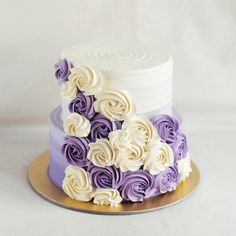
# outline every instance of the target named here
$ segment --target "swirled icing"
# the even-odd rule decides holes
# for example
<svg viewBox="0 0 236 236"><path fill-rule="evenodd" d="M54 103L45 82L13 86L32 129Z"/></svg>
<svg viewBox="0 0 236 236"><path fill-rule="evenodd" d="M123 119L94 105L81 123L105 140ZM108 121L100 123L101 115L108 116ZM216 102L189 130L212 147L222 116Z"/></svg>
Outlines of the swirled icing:
<svg viewBox="0 0 236 236"><path fill-rule="evenodd" d="M130 44L113 42L114 43L98 43L85 45L75 46L65 50L61 53L61 58L66 58L74 64L72 65L85 65L101 71L105 79L103 86L106 90L110 89L125 90L131 94L137 106L137 114L142 114L152 112L172 104L172 68L173 64L172 59L164 50L154 47L132 42ZM67 109L66 104L62 106L62 110Z"/></svg>

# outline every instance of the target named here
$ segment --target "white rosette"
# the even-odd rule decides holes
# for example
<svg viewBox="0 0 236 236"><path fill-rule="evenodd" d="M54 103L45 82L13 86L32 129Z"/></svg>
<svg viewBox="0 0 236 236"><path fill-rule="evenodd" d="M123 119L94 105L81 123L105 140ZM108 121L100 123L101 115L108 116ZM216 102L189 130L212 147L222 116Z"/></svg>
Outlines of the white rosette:
<svg viewBox="0 0 236 236"><path fill-rule="evenodd" d="M128 133L124 130L118 130L111 132L109 135L109 139L116 156L115 166L121 170L122 172L131 171L135 171L139 169L143 164L147 153L146 152L143 147L137 144Z"/></svg>
<svg viewBox="0 0 236 236"><path fill-rule="evenodd" d="M69 81L68 81L65 83L61 84L60 88L60 92L61 96L62 96L68 99L68 100L72 100L76 97L77 93L77 88L74 83L73 83Z"/></svg>
<svg viewBox="0 0 236 236"><path fill-rule="evenodd" d="M90 121L83 116L78 114L79 113L70 113L64 120L63 125L65 133L71 136L82 137L87 137L90 132L91 126Z"/></svg>
<svg viewBox="0 0 236 236"><path fill-rule="evenodd" d="M84 170L84 169L77 166L74 166L70 165L66 168L65 173L65 175L62 186L64 192L71 198L75 200L84 201L90 201L92 198L92 193L94 190L91 184L89 173Z"/></svg>
<svg viewBox="0 0 236 236"><path fill-rule="evenodd" d="M123 199L122 198L120 195L119 191L116 189L96 189L96 190L92 195L93 199L93 203L100 205L107 205L112 207L117 206L118 206L118 204L122 202Z"/></svg>
<svg viewBox="0 0 236 236"><path fill-rule="evenodd" d="M94 105L96 112L100 113L107 117L109 119L114 121L115 120L122 121L134 114L136 111L136 107L129 93L125 91L117 90L104 90L96 96L96 100L94 104Z"/></svg>
<svg viewBox="0 0 236 236"><path fill-rule="evenodd" d="M88 159L96 166L101 167L110 166L114 164L116 158L115 153L111 146L109 141L106 139L97 139L96 142L92 143L89 144L89 150L87 156Z"/></svg>
<svg viewBox="0 0 236 236"><path fill-rule="evenodd" d="M144 162L144 166L143 169L147 171L151 174L154 175L158 174L166 169L167 167L172 166L173 166L174 161L174 157L173 152L171 148L168 144L161 142L158 140L154 140L151 144L148 153L147 157Z"/></svg>
<svg viewBox="0 0 236 236"><path fill-rule="evenodd" d="M192 171L190 159L190 157L189 152L186 157L182 159L177 161L177 168L180 176L180 180L182 181L186 181L185 180L189 175Z"/></svg>
<svg viewBox="0 0 236 236"><path fill-rule="evenodd" d="M134 142L141 146L145 147L147 149L150 142L155 139L160 139L156 129L148 118L140 116L133 116L125 120L122 126L122 129L126 131L130 137L134 140Z"/></svg>
<svg viewBox="0 0 236 236"><path fill-rule="evenodd" d="M87 66L79 65L81 66L77 66L71 69L71 73L68 78L71 83L75 84L78 88L79 90L83 91L85 95L95 95L101 91L103 83L103 77L102 73L98 70L96 70Z"/></svg>

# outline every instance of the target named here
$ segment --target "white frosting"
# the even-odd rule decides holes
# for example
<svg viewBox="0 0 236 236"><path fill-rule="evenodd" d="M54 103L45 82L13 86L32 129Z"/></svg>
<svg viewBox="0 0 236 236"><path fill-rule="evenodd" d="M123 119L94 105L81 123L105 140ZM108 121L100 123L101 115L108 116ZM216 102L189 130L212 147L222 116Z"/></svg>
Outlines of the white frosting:
<svg viewBox="0 0 236 236"><path fill-rule="evenodd" d="M77 88L74 83L73 83L69 81L65 82L67 83L61 84L60 88L60 92L61 96L68 100L71 100L75 98L77 93Z"/></svg>
<svg viewBox="0 0 236 236"><path fill-rule="evenodd" d="M115 153L107 139L97 139L96 142L92 143L89 144L90 149L87 155L87 158L95 165L101 167L110 166L114 164L115 162L115 157L116 159Z"/></svg>
<svg viewBox="0 0 236 236"><path fill-rule="evenodd" d="M128 133L128 135L132 137L133 142L137 143L137 145L145 147L147 151L147 147L150 142L155 139L159 139L159 136L156 129L148 118L140 116L132 116L124 121L122 128L124 130Z"/></svg>
<svg viewBox="0 0 236 236"><path fill-rule="evenodd" d="M118 169L119 167L122 172L131 171L135 171L139 169L143 164L147 153L144 147L137 144L133 138L126 130L118 130L111 132L109 135L109 139L112 147L115 152L116 159L114 164Z"/></svg>
<svg viewBox="0 0 236 236"><path fill-rule="evenodd" d="M97 100L95 101L94 106L95 110L100 113L107 117L108 119L122 121L127 118L134 114L136 111L136 107L132 99L131 100L131 95L124 91L112 90L104 90L98 95L96 97Z"/></svg>
<svg viewBox="0 0 236 236"><path fill-rule="evenodd" d="M71 61L74 65L85 65L101 71L105 79L104 86L105 89L125 90L131 94L137 107L137 113L142 114L154 111L172 104L172 58L164 51L155 47L148 47L148 46L132 42L131 44L113 43L105 43L75 46L63 51L61 58L66 58ZM64 106L61 107L64 111Z"/></svg>
<svg viewBox="0 0 236 236"><path fill-rule="evenodd" d="M65 193L71 198L76 200L85 201L90 201L92 198L91 193L92 195L93 189L93 188L91 184L89 173L87 172L82 168L75 166L70 165L66 168L65 172L65 176L63 182L62 187Z"/></svg>
<svg viewBox="0 0 236 236"><path fill-rule="evenodd" d="M85 95L95 95L100 91L101 91L103 83L103 78L102 73L98 70L96 70L87 66L80 65L71 69L71 73L69 76L69 81L74 84L76 84L77 88L85 93Z"/></svg>
<svg viewBox="0 0 236 236"><path fill-rule="evenodd" d="M192 170L191 166L190 157L188 153L187 156L184 158L178 161L177 160L177 165L178 171L180 175L180 179L181 181L185 181L185 180L189 175Z"/></svg>
<svg viewBox="0 0 236 236"><path fill-rule="evenodd" d="M79 113L70 113L64 120L63 125L65 133L71 136L82 137L87 137L90 132L91 126L90 121L83 116L78 114Z"/></svg>
<svg viewBox="0 0 236 236"><path fill-rule="evenodd" d="M156 140L151 143L149 151L146 159L145 160L143 169L149 172L150 172L150 174L154 175L158 174L163 171L168 167L173 165L174 161L174 156L171 148L168 144L158 141L160 140Z"/></svg>
<svg viewBox="0 0 236 236"><path fill-rule="evenodd" d="M120 204L122 200L123 200L120 195L119 191L116 189L97 189L92 195L93 199L94 198L93 202L96 204L101 205L107 205L112 207L114 206L118 206L119 202Z"/></svg>

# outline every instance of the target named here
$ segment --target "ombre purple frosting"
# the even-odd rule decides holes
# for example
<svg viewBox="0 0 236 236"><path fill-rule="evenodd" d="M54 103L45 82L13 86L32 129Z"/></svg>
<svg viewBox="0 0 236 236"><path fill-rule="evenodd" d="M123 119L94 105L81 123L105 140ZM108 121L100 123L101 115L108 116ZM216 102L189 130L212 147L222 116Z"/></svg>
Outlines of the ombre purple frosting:
<svg viewBox="0 0 236 236"><path fill-rule="evenodd" d="M121 123L117 121L115 122L112 121L107 118L101 114L96 114L93 118L91 122L91 129L90 138L93 142L97 140L95 139L107 138L110 132L121 128Z"/></svg>
<svg viewBox="0 0 236 236"><path fill-rule="evenodd" d="M169 167L165 170L163 171L159 174L155 176L155 180L157 192L155 195L161 194L166 192L175 190L177 186L180 182L180 179L178 171L176 167L174 165L173 167Z"/></svg>
<svg viewBox="0 0 236 236"><path fill-rule="evenodd" d="M106 188L104 189L111 188L118 189L124 182L125 174L126 173L122 172L114 166L108 166L103 168L95 166L92 164L91 163L88 167L88 171L90 172L90 175L92 183L93 186L99 188Z"/></svg>
<svg viewBox="0 0 236 236"><path fill-rule="evenodd" d="M62 146L61 150L63 155L67 160L70 164L75 165L80 167L84 167L87 166L88 159L87 158L87 153L89 149L89 145L88 147L89 142L87 138L82 138L70 136L66 136L64 140L64 144Z"/></svg>
<svg viewBox="0 0 236 236"><path fill-rule="evenodd" d="M70 73L70 69L73 67L71 63L66 59L60 59L55 65L55 76L59 84L66 83L64 82L68 81L68 77Z"/></svg>
<svg viewBox="0 0 236 236"><path fill-rule="evenodd" d="M75 112L84 116L88 119L91 120L95 113L95 110L93 104L95 100L94 96L85 96L82 92L78 92L76 98L71 101L68 108L69 108L70 112Z"/></svg>
<svg viewBox="0 0 236 236"><path fill-rule="evenodd" d="M154 176L145 171L141 169L138 170L133 172L126 172L124 182L120 189L121 193L123 199L128 201L137 202L142 201L146 198L148 198L152 196L156 192L155 185L155 180Z"/></svg>
<svg viewBox="0 0 236 236"><path fill-rule="evenodd" d="M167 144L171 144L175 142L176 140L176 135L178 134L179 130L179 124L177 120L175 118L168 115L159 115L152 118L151 117L151 121L156 128L162 140L164 140Z"/></svg>

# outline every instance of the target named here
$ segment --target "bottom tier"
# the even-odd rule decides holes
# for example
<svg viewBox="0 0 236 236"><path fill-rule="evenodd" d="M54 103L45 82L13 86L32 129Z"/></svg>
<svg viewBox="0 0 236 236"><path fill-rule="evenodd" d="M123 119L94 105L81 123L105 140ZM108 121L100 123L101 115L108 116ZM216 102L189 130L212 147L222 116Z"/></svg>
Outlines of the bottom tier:
<svg viewBox="0 0 236 236"><path fill-rule="evenodd" d="M93 163L97 162L88 160L84 165L82 161L78 162L79 156L83 154L81 150L76 150L73 138L68 136L64 132L61 117L61 108L58 107L51 112L49 119L50 137L50 163L48 173L50 180L58 187L64 190L67 195L76 200L89 201L93 199L94 203L101 204L106 204L108 199L111 206L116 205L122 201L131 201L135 202L142 201L147 198L168 192L176 189L180 182L184 180L189 174L191 170L189 156L186 152L186 147L182 146L187 144L182 142L184 140L186 142L184 135L180 136L182 140L178 140L172 145L168 145L172 148L173 154L173 162L171 165L171 160L165 160L165 151L156 158L159 158L156 163L152 162L143 165L137 170L132 171L119 168L115 165L103 167ZM72 188L76 189L79 185L82 189L78 190L78 194L72 191ZM68 150L72 152L69 157L65 157L65 154ZM166 161L167 166L161 166L161 163ZM181 153L183 148L185 148L185 156ZM67 149L65 152L65 141L67 144ZM176 112L175 116L179 117Z"/></svg>

